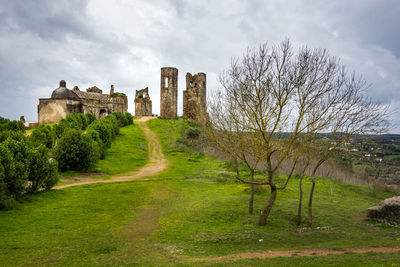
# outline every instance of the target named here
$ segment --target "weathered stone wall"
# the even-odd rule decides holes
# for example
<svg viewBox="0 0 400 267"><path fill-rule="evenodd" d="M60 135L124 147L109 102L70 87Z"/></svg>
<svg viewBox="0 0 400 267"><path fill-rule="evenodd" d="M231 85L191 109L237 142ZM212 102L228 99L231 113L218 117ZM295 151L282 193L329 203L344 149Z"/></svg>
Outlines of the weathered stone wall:
<svg viewBox="0 0 400 267"><path fill-rule="evenodd" d="M178 68L166 67L161 69L161 85L160 96L161 94L160 101L160 117L167 119L177 119L177 103L178 89L177 85L178 81Z"/></svg>
<svg viewBox="0 0 400 267"><path fill-rule="evenodd" d="M150 99L148 91L148 86L144 89L140 90L136 90L135 99L135 116L152 116L152 102Z"/></svg>
<svg viewBox="0 0 400 267"><path fill-rule="evenodd" d="M57 123L67 116L69 114L74 112L78 113L82 112L82 106L80 101L73 100L53 99L39 99L38 112L38 121L40 124L49 123Z"/></svg>
<svg viewBox="0 0 400 267"><path fill-rule="evenodd" d="M190 119L196 121L200 121L204 119L206 114L206 73L200 73L193 75L190 73L186 73L186 91L183 91L183 118Z"/></svg>

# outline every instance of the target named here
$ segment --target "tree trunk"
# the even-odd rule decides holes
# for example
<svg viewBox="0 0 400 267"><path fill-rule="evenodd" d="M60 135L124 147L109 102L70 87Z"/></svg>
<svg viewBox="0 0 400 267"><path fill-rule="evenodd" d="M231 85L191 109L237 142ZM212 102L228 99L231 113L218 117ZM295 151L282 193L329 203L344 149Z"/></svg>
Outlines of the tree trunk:
<svg viewBox="0 0 400 267"><path fill-rule="evenodd" d="M251 193L250 191L251 196L250 194L249 207L249 214L253 214L254 193L254 189L255 185L254 184L251 184L251 189L250 187ZM251 182L253 183L254 181L254 171L251 171Z"/></svg>
<svg viewBox="0 0 400 267"><path fill-rule="evenodd" d="M263 210L259 218L258 226L262 226L266 225L268 216L269 216L271 210L276 198L277 193L277 189L275 185L274 184L270 184L271 192L270 197L265 208Z"/></svg>
<svg viewBox="0 0 400 267"><path fill-rule="evenodd" d="M303 194L302 187L302 183L304 176L304 174L302 174L299 181L299 202L298 211L297 224L299 227L301 223L302 213L301 215L302 211L302 202Z"/></svg>
<svg viewBox="0 0 400 267"><path fill-rule="evenodd" d="M312 208L313 194L315 187L315 176L313 176L312 181L312 185L310 193L309 201L308 206L308 227L312 228Z"/></svg>

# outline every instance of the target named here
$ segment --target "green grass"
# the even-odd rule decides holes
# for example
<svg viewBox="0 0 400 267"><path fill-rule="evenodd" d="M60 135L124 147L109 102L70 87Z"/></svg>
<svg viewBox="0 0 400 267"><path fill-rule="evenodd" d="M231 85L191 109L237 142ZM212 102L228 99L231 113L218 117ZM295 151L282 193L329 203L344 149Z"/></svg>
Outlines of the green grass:
<svg viewBox="0 0 400 267"><path fill-rule="evenodd" d="M141 130L137 124L132 125L120 128L120 133L107 151L105 159L99 161L95 168L97 171L106 173L112 175L133 171L143 166L148 162L147 151L147 143L142 130Z"/></svg>
<svg viewBox="0 0 400 267"><path fill-rule="evenodd" d="M163 178L193 178L202 179L215 178L215 175L224 169L221 166L223 162L193 150L183 144L181 136L184 132L185 128L189 127L190 123L183 120L171 120L157 119L148 121L150 129L158 134L163 151L164 154L169 161L168 168L156 177Z"/></svg>
<svg viewBox="0 0 400 267"><path fill-rule="evenodd" d="M385 154L384 159L390 160L400 158L400 155L386 155Z"/></svg>
<svg viewBox="0 0 400 267"><path fill-rule="evenodd" d="M400 245L400 232L397 228L369 222L365 220L366 209L391 195L387 193L373 193L366 187L352 185L323 178L318 179L314 201L314 231L299 233L295 224L299 180L293 179L286 190L278 192L276 204L273 208L267 226L261 228L256 225L259 212L265 204L269 193L265 190L260 190L255 197L255 215L247 214L248 187L234 181L229 173L221 173L226 170L223 162L188 149L179 140L182 130L189 123L181 121L153 120L149 122L151 128L160 135L164 153L169 162L169 167L151 180L140 180L124 183L90 185L40 193L28 198L14 210L0 212L0 265L5 266L107 266L116 265L165 266L169 265L190 266L322 266L326 265L341 266L396 266L400 261L400 253L369 253L360 255L349 253L343 255L319 257L297 257L266 259L248 259L216 263L189 263L185 259L218 256L249 251L270 250L290 250L306 248L326 248L338 250L354 247L385 246ZM305 181L304 190L306 200L311 182Z"/></svg>

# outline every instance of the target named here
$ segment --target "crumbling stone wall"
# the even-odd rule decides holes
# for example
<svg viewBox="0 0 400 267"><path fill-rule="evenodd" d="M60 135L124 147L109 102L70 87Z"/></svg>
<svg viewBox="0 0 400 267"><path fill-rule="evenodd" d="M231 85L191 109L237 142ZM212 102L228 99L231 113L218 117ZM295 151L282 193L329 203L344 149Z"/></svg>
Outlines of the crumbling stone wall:
<svg viewBox="0 0 400 267"><path fill-rule="evenodd" d="M150 99L148 91L148 86L144 89L140 90L136 90L135 101L135 116L152 116L152 102Z"/></svg>
<svg viewBox="0 0 400 267"><path fill-rule="evenodd" d="M38 112L38 122L41 124L53 123L57 123L67 116L68 114L73 113L80 113L82 112L81 108L82 106L80 101L64 99L39 99Z"/></svg>
<svg viewBox="0 0 400 267"><path fill-rule="evenodd" d="M196 121L200 121L204 119L206 114L206 73L200 73L193 75L190 73L186 73L186 91L183 91L183 118L190 119Z"/></svg>
<svg viewBox="0 0 400 267"><path fill-rule="evenodd" d="M177 119L177 100L178 90L177 86L178 80L178 68L166 67L161 69L161 85L160 96L161 94L160 101L160 117L167 119Z"/></svg>

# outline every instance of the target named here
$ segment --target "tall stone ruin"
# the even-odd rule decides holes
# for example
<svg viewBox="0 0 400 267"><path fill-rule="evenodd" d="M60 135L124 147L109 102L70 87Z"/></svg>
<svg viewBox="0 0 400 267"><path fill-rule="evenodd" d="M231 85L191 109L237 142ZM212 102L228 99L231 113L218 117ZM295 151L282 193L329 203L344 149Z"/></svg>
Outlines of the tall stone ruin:
<svg viewBox="0 0 400 267"><path fill-rule="evenodd" d="M148 91L148 86L144 89L140 90L136 90L135 101L135 116L152 116L152 102L150 99Z"/></svg>
<svg viewBox="0 0 400 267"><path fill-rule="evenodd" d="M199 73L193 76L189 71L186 75L186 91L183 91L183 118L192 120L196 121L200 121L204 119L206 114L206 73Z"/></svg>
<svg viewBox="0 0 400 267"><path fill-rule="evenodd" d="M160 96L161 94L160 101L160 117L166 119L177 119L177 102L178 90L177 86L178 82L178 69L171 67L165 67L161 69L161 89Z"/></svg>

